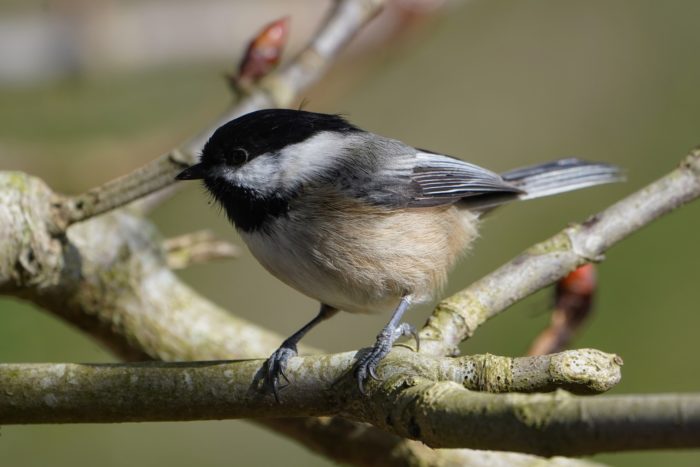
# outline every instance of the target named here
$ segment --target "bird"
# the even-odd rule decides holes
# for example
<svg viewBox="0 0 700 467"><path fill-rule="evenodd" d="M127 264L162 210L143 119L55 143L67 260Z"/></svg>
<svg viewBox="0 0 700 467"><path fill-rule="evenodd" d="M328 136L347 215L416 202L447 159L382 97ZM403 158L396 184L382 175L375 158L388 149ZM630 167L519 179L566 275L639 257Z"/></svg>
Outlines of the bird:
<svg viewBox="0 0 700 467"><path fill-rule="evenodd" d="M400 336L418 336L415 327L401 321L405 312L413 305L432 301L444 287L449 272L477 237L480 219L494 208L513 201L531 199L622 180L625 176L620 168L611 164L567 158L513 170L500 174L451 156L414 147L405 143L361 129L340 115L274 108L250 112L218 127L203 147L199 162L184 169L175 177L179 180L202 180L207 192L219 203L249 249L262 266L281 281L321 304L317 315L282 343L263 365L265 383L279 401L279 389L290 382L285 373L288 359L298 354L297 344L309 331L341 310L352 313L392 313L389 322L379 333L373 346L356 361L353 375L362 394L368 378L379 379L376 368Z"/></svg>

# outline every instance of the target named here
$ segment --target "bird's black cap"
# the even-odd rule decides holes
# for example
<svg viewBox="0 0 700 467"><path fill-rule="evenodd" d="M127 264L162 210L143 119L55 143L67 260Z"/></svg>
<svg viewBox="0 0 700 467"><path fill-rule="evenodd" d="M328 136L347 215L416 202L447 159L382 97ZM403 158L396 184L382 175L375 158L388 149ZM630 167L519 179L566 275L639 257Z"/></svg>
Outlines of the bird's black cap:
<svg viewBox="0 0 700 467"><path fill-rule="evenodd" d="M222 162L229 163L240 158L230 157L235 153L245 153L244 161L249 161L262 154L274 154L287 146L302 142L320 132L329 131L348 133L362 131L338 115L318 113L288 109L265 109L246 114L228 122L217 129L205 144L199 163L184 170L175 177L179 180L191 180L202 179L207 176L207 168Z"/></svg>
<svg viewBox="0 0 700 467"><path fill-rule="evenodd" d="M247 152L247 162L262 154L277 152L290 145L301 142L321 132L330 131L348 133L362 131L338 115L317 113L290 109L265 109L252 112L230 121L216 130L204 147L201 162L207 165L218 161L223 155L241 148Z"/></svg>

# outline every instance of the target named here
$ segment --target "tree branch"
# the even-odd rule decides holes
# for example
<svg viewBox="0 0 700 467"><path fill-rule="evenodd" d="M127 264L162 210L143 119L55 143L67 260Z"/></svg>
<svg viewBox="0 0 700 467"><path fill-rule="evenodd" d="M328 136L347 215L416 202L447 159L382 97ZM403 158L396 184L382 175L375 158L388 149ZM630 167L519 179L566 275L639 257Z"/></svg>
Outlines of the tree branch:
<svg viewBox="0 0 700 467"><path fill-rule="evenodd" d="M0 424L102 422L285 417L342 414L348 404L365 404L369 401L358 392L351 374L356 352L346 352L341 354L291 358L286 374L294 383L286 388L279 402L261 388L261 370L264 360L218 361L187 363L152 362L132 364L0 364ZM618 357L591 350L565 352L550 356L513 359L490 356L451 358L426 357L404 349L397 349L382 368L384 380L407 379L457 383L468 389L482 390L492 373L500 373L492 379L502 381L496 391L521 390L551 390L564 386L585 394L607 390L620 379Z"/></svg>
<svg viewBox="0 0 700 467"><path fill-rule="evenodd" d="M604 452L676 448L700 448L700 394L674 394L631 396L603 396L595 398L572 396L562 391L546 394L527 395L521 394L491 394L470 392L454 383L437 383L418 381L413 387L387 392L384 402L372 406L373 413L368 411L366 421L382 428L395 430L398 435L420 440L432 447L474 447L532 453L546 456L554 454L576 456Z"/></svg>
<svg viewBox="0 0 700 467"><path fill-rule="evenodd" d="M384 381L375 385L370 399L358 393L350 370L354 361L354 353L297 358L289 362L288 374L294 384L288 386L279 402L259 390L262 360L226 362L115 364L90 365L68 364L0 364L0 424L208 420L212 419L286 417L341 415L370 423L405 437L416 439L432 447L473 447L517 451L543 455L559 454L576 455L633 449L700 447L700 394L643 396L579 397L562 392L530 395L476 393L463 388L468 378L463 370L467 359L435 359L410 355L406 349L385 368Z"/></svg>
<svg viewBox="0 0 700 467"><path fill-rule="evenodd" d="M372 428L371 425L356 423L340 417L324 417L315 419L303 418L287 418L266 420L267 426L274 426L281 432L308 446L313 446L314 450L343 464L350 463L367 467L397 467L414 466L453 467L457 466L482 467L506 466L512 467L592 467L602 465L591 461L557 457L545 458L516 453L460 449L431 449L422 443L406 439ZM348 445L358 446L353 448Z"/></svg>
<svg viewBox="0 0 700 467"><path fill-rule="evenodd" d="M572 225L553 237L532 247L517 257L458 293L440 302L420 333L421 343L421 352L434 355L449 355L457 353L459 343L470 337L481 324L505 310L511 305L554 282L587 262L602 261L604 253L612 246L649 223L700 196L700 149L694 149L676 170L579 224Z"/></svg>

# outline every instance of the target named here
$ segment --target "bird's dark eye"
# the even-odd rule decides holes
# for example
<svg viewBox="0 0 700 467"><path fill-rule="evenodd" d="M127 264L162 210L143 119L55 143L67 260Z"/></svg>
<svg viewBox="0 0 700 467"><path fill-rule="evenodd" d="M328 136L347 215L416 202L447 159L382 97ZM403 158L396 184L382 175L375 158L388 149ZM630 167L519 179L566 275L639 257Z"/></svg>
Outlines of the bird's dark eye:
<svg viewBox="0 0 700 467"><path fill-rule="evenodd" d="M237 166L241 165L248 160L248 154L246 150L242 148L236 148L232 150L225 153L224 157L225 161L228 165Z"/></svg>

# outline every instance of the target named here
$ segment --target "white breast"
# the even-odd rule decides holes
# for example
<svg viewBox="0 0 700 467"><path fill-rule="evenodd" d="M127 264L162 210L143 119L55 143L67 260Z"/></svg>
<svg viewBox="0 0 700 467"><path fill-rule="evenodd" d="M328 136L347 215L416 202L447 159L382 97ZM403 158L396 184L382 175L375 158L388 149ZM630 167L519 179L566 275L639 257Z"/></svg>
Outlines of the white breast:
<svg viewBox="0 0 700 467"><path fill-rule="evenodd" d="M242 237L255 257L269 272L282 281L300 292L323 303L348 311L363 312L369 312L374 310L357 308L357 300L346 291L336 274L330 273L327 268L315 260L314 246L308 235L300 232L287 223L280 223L284 228L279 225L266 233L256 232L245 233L241 232Z"/></svg>
<svg viewBox="0 0 700 467"><path fill-rule="evenodd" d="M282 281L308 296L345 311L361 313L392 311L403 294L411 293L418 302L431 300L446 282L447 273L476 236L477 216L453 206L395 211L368 207L347 199L325 195L315 197L304 196L304 209L292 209L289 216L272 221L267 230L241 234L253 254L264 267Z"/></svg>

